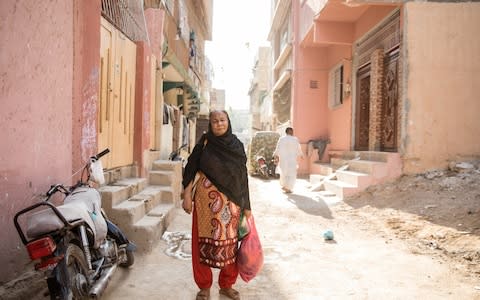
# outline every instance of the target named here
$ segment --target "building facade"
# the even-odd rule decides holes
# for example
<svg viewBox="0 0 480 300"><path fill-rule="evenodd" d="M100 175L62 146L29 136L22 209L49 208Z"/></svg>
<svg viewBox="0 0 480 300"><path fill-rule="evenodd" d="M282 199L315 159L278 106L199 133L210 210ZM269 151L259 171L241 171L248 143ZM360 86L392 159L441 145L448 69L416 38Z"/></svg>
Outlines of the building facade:
<svg viewBox="0 0 480 300"><path fill-rule="evenodd" d="M450 161L473 158L480 156L480 144L472 143L480 127L480 121L471 114L480 109L480 102L476 100L473 87L479 84L479 44L473 29L480 26L480 2L370 1L317 1L280 0L272 2L272 24L269 37L272 46L273 68L273 117L277 130L282 131L285 126L293 126L306 153L309 140L330 140L323 157L312 156L300 166L300 172L306 174L316 173L315 166L316 161L329 162L332 154L341 151L364 151L398 153L402 160L401 172L408 174L446 167Z"/></svg>
<svg viewBox="0 0 480 300"><path fill-rule="evenodd" d="M271 87L271 58L270 47L258 47L258 50L252 70L252 77L249 90L250 102L250 110L252 121L252 134L258 131L270 130L271 102L271 98L269 94Z"/></svg>
<svg viewBox="0 0 480 300"><path fill-rule="evenodd" d="M39 200L31 197L46 192L51 184L60 183L68 185L77 181L80 175L76 172L90 156L108 147L111 153L101 160L107 171L130 166L137 176L145 176L152 160L166 157L175 144L195 138L196 105L208 101L204 85L204 41L211 38L212 18L212 0L195 1L179 0L164 1L156 0L139 0L52 1L33 4L29 1L6 0L0 3L0 35L2 39L0 62L3 71L0 97L2 105L0 123L3 130L0 135L3 142L0 151L0 202L1 212L0 225L4 228L0 250L0 262L4 267L0 282L8 281L20 272L29 260L13 225L13 217L16 212ZM164 115L176 118L170 133L165 131ZM171 90L185 95L172 97ZM165 103L170 104L171 110L165 110ZM173 82L179 86L169 89Z"/></svg>

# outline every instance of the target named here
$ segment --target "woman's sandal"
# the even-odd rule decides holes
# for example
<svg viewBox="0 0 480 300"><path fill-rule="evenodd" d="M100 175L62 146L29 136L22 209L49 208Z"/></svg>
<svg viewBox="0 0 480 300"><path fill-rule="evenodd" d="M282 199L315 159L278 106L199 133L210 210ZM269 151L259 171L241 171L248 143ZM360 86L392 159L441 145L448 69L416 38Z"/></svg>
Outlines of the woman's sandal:
<svg viewBox="0 0 480 300"><path fill-rule="evenodd" d="M210 298L210 289L202 289L197 293L196 298L196 300L209 300Z"/></svg>
<svg viewBox="0 0 480 300"><path fill-rule="evenodd" d="M229 298L235 300L240 300L240 295L238 291L232 288L221 288L219 291L220 294L223 295L224 295Z"/></svg>

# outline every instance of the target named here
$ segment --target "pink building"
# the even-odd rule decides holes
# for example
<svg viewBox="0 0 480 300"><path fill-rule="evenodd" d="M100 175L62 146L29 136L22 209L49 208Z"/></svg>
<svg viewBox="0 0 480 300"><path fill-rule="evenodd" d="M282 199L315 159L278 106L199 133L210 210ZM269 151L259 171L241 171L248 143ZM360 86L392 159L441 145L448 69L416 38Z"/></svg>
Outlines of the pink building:
<svg viewBox="0 0 480 300"><path fill-rule="evenodd" d="M150 168L152 160L167 157L174 144L182 142L181 122L177 122L167 139L163 126L164 102L177 109L185 103L184 113L189 119L192 135L185 137L194 140L196 114L191 103L206 94L204 88L204 40L211 39L212 1L174 0L168 1L150 0L42 1L38 2L7 0L0 2L0 31L1 41L0 62L2 73L0 98L2 105L0 123L2 130L0 134L0 225L3 229L0 250L0 263L3 267L0 282L9 280L22 271L29 259L13 225L13 217L15 213L38 200L31 197L46 192L52 183L73 184L80 175L72 176L90 156L108 147L112 152L102 160L107 172L126 174L133 177L145 177ZM182 97L171 96L171 85L182 89Z"/></svg>
<svg viewBox="0 0 480 300"><path fill-rule="evenodd" d="M480 128L480 120L476 115L480 110L480 103L474 89L480 85L480 42L474 28L480 28L480 3L462 2L435 2L335 0L320 1L310 0L272 0L272 25L269 36L273 53L273 100L274 122L281 133L286 126L293 126L309 158L300 166L300 174L323 174L325 164L333 165L334 169L342 165L360 165L352 160L389 162L384 179L396 177L403 173L417 173L448 166L449 162L469 159L480 156L480 144L476 142ZM313 148L313 141L330 140L321 158Z"/></svg>

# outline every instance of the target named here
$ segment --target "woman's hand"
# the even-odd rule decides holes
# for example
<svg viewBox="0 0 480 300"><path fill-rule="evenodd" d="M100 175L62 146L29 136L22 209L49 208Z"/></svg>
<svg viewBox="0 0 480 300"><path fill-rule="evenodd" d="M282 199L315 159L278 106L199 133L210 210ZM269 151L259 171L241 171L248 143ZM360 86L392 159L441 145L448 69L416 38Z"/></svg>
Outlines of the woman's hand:
<svg viewBox="0 0 480 300"><path fill-rule="evenodd" d="M243 212L243 213L247 219L248 218L251 216L251 210L244 209Z"/></svg>
<svg viewBox="0 0 480 300"><path fill-rule="evenodd" d="M183 194L183 198L182 207L187 214L190 214L192 211L193 206L192 193L192 182L186 186Z"/></svg>
<svg viewBox="0 0 480 300"><path fill-rule="evenodd" d="M191 198L191 196L189 199L185 198L183 199L182 206L184 210L187 214L190 214L192 211L193 206L193 202Z"/></svg>

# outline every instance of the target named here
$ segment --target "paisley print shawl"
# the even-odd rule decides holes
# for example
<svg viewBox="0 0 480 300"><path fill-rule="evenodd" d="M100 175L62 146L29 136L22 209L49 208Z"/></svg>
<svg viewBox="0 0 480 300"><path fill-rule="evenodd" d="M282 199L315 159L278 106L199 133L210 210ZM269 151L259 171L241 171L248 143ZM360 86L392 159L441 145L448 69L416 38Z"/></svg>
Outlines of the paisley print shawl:
<svg viewBox="0 0 480 300"><path fill-rule="evenodd" d="M194 198L195 212L197 215L200 257L200 262L216 268L221 268L229 264L235 263L237 251L238 238L237 236L240 213L240 207L231 201L212 184L204 174L200 172L200 177L197 184Z"/></svg>

